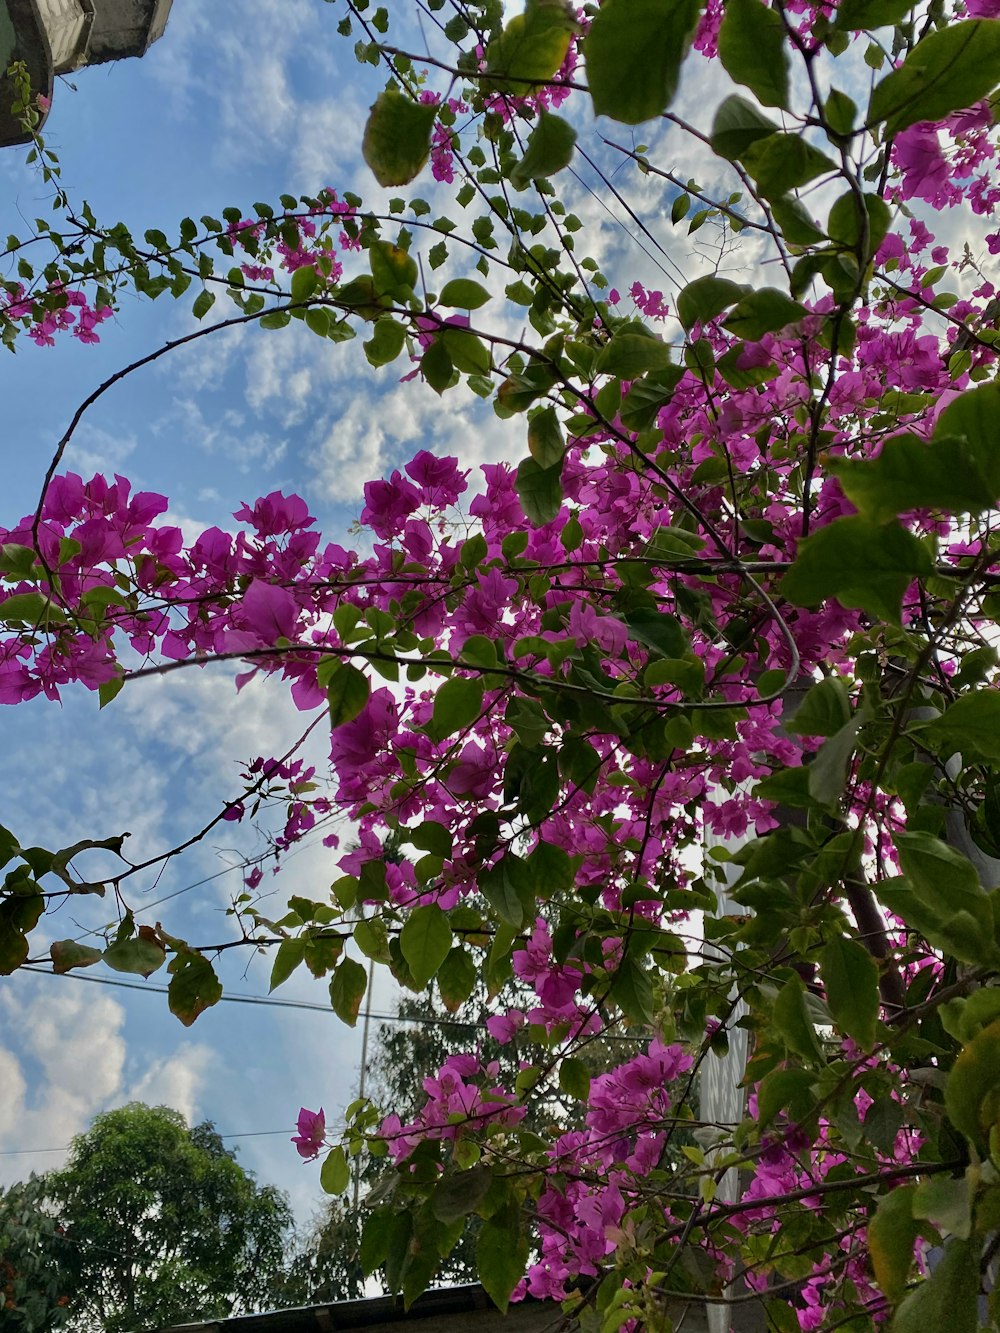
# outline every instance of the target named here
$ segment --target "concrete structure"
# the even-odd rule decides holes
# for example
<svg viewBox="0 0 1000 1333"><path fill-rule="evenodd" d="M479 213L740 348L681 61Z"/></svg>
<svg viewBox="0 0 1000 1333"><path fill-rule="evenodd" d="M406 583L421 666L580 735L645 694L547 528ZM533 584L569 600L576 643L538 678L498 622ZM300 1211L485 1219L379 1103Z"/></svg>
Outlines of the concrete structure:
<svg viewBox="0 0 1000 1333"><path fill-rule="evenodd" d="M86 66L143 54L164 32L172 0L0 0L0 147L28 141L11 109L14 90L5 72L13 61L22 61L27 66L33 92L51 100L55 76Z"/></svg>

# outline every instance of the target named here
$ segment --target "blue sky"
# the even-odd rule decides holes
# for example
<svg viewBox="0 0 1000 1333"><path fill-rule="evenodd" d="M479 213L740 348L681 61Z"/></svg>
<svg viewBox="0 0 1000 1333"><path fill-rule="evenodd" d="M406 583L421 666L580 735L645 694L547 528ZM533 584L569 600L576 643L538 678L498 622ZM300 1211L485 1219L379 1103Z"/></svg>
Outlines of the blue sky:
<svg viewBox="0 0 1000 1333"><path fill-rule="evenodd" d="M377 86L363 87L349 46L334 35L336 12L320 0L244 4L233 27L225 26L233 12L189 0L175 0L166 34L145 58L83 71L58 84L45 135L62 159L65 184L75 199L88 198L99 219L172 231L181 217L332 186L360 186L359 127ZM21 974L0 984L0 1183L58 1164L59 1153L23 1150L59 1148L97 1112L134 1097L172 1104L228 1134L281 1130L274 1136L239 1139L241 1160L265 1180L288 1187L301 1217L321 1198L315 1168L301 1165L288 1141L299 1104L325 1105L332 1114L356 1093L360 1039L327 1013L220 1004L188 1031L169 1015L163 995ZM231 523L232 510L275 488L305 494L327 533L341 535L360 513L362 480L383 470L383 455L410 456L424 442L419 414L399 432L365 430L355 366L335 364L337 348L293 336L223 336L124 381L87 415L65 463L85 475L117 471L171 498L171 515L189 531ZM238 761L285 750L303 723L276 689L256 688L239 699L222 671L127 691L100 716L93 696L71 693L60 707L38 700L0 716L9 783L1 819L23 840L53 846L130 829L134 856L163 850L198 826L205 810L239 791ZM166 298L155 304L131 301L94 348L66 338L48 350L25 345L0 362L0 392L5 408L3 525L33 509L46 461L78 402L109 374L192 326L189 314ZM223 940L232 934L222 909L239 884L238 859L252 844L243 830L224 824L220 833L140 887L138 907L212 875L218 877L163 906L163 920L193 940ZM48 212L44 189L16 148L0 154L0 207L3 233L25 231L21 219ZM274 886L283 893L324 888L334 876L330 853L314 844L293 855ZM259 995L267 992L267 960L233 956L223 967L227 991ZM74 934L74 920L96 925L110 909L87 904L86 918L66 912L53 925L53 937ZM324 1003L324 987L295 980L279 996Z"/></svg>

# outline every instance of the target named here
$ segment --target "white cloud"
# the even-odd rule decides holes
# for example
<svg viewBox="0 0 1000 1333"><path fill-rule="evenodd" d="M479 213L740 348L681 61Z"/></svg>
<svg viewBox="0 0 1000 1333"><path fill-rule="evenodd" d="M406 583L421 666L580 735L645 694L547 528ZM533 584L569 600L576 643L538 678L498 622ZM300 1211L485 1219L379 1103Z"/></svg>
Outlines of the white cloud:
<svg viewBox="0 0 1000 1333"><path fill-rule="evenodd" d="M138 441L133 433L117 434L84 420L76 431L64 458L63 470L71 470L80 473L86 480L96 473L103 473L109 476L122 471L126 462L135 452Z"/></svg>
<svg viewBox="0 0 1000 1333"><path fill-rule="evenodd" d="M199 1102L205 1085L218 1063L218 1056L211 1046L201 1043L187 1043L172 1056L156 1059L129 1088L127 1094L121 1097L121 1102L140 1101L150 1105L166 1105L180 1111L191 1126L199 1118Z"/></svg>
<svg viewBox="0 0 1000 1333"><path fill-rule="evenodd" d="M121 1030L126 1016L120 1003L102 994L85 993L59 981L43 983L52 989L31 986L27 978L17 978L17 990L7 989L0 995L0 1011L4 1016L6 1032L18 1036L22 1052L19 1056L9 1047L0 1047L0 1146L6 1150L61 1148L86 1128L92 1116L105 1108L121 1086L126 1050ZM20 1179L31 1169L48 1169L61 1163L61 1154L47 1153L43 1156L19 1156L0 1159L0 1167L6 1180ZM29 1084L24 1071L28 1062L36 1067Z"/></svg>
<svg viewBox="0 0 1000 1333"><path fill-rule="evenodd" d="M0 1046L0 1143L16 1142L16 1136L20 1134L24 1120L25 1100L27 1089L27 1083L16 1056L7 1048Z"/></svg>

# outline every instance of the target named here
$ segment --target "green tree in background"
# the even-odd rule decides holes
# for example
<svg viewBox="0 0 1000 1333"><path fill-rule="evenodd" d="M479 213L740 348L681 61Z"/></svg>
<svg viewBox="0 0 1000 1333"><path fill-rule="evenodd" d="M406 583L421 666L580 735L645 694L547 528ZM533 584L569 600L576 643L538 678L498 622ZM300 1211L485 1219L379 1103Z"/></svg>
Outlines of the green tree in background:
<svg viewBox="0 0 1000 1333"><path fill-rule="evenodd" d="M72 1247L64 1236L58 1220L45 1206L46 1181L43 1177L32 1176L27 1182L19 1182L0 1192L0 1325L6 1333L47 1333L64 1325L69 1314L67 1291Z"/></svg>
<svg viewBox="0 0 1000 1333"><path fill-rule="evenodd" d="M189 1128L177 1110L134 1103L98 1116L88 1131L74 1140L66 1167L45 1177L46 1194L63 1228L70 1255L69 1326L79 1332L119 1333L255 1310L274 1304L291 1216L286 1197L272 1186L258 1186L252 1174L241 1167L209 1122ZM26 1330L48 1326L28 1323Z"/></svg>

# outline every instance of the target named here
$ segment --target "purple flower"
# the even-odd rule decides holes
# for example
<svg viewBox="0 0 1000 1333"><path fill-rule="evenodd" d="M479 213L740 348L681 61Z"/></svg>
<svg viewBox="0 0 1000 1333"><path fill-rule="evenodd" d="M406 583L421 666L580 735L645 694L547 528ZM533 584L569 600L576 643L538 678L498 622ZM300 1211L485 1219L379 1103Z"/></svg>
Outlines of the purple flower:
<svg viewBox="0 0 1000 1333"><path fill-rule="evenodd" d="M298 1153L305 1160L313 1160L317 1157L324 1143L326 1134L325 1117L323 1107L317 1112L313 1112L303 1107L300 1111L297 1122L298 1135L292 1137L291 1142L295 1144Z"/></svg>

